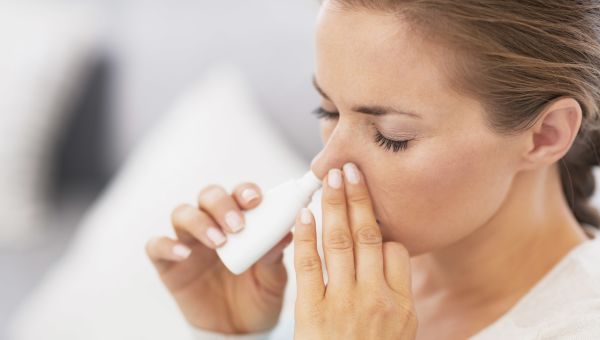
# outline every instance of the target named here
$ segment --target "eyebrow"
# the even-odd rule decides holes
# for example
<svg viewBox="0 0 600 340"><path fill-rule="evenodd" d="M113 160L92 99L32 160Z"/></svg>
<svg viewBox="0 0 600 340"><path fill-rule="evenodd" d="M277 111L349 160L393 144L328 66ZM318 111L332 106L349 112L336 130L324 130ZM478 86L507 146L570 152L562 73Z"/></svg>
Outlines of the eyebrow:
<svg viewBox="0 0 600 340"><path fill-rule="evenodd" d="M371 106L359 105L352 108L351 110L355 112L376 116L382 116L390 113L401 114L407 115L412 117L421 119L423 117L415 112L394 108L389 106L373 105ZM327 100L331 101L330 97L326 94L324 90L318 84L315 76L313 74L312 81L315 88L319 94Z"/></svg>

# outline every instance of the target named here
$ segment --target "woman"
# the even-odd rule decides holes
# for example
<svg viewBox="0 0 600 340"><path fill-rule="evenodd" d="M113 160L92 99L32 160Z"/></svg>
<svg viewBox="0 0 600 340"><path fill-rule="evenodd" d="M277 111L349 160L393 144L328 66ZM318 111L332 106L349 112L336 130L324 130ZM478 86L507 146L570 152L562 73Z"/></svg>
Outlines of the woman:
<svg viewBox="0 0 600 340"><path fill-rule="evenodd" d="M321 4L317 25L315 86L322 96L321 107L315 111L320 117L325 146L310 166L323 181L322 201L324 254L329 280L324 284L316 247L315 220L306 208L299 214L294 234L297 287L294 336L298 339L389 339L600 338L600 241L595 237L600 218L589 202L594 190L593 166L599 165L600 120L600 5L596 1L548 0L493 0L481 1L409 0L404 1L330 0ZM255 208L260 202L260 190L254 183L243 183L231 195L218 185L202 189L197 207L182 204L172 213L177 240L164 237L150 240L146 250L189 323L197 329L197 337L264 338L277 323L287 277L280 252L292 241L291 233L247 272L235 277L221 263L213 250L227 241L224 233L244 228L240 211Z"/></svg>

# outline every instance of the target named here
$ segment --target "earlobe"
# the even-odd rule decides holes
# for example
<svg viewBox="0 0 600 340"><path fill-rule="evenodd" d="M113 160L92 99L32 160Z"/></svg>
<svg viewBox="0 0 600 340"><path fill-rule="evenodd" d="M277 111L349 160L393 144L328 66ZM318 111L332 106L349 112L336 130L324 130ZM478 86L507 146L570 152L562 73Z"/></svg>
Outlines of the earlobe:
<svg viewBox="0 0 600 340"><path fill-rule="evenodd" d="M541 112L538 120L530 129L528 133L530 147L526 155L527 161L533 167L546 164L551 164L556 162L566 155L578 134L582 120L582 112L581 107L577 101L569 96L556 99Z"/></svg>

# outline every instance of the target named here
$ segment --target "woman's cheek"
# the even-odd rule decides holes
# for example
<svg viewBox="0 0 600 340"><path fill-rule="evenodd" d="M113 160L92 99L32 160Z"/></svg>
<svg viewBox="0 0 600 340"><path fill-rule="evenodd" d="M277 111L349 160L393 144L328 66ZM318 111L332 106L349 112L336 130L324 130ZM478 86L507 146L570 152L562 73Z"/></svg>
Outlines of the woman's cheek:
<svg viewBox="0 0 600 340"><path fill-rule="evenodd" d="M494 161L486 159L484 150L453 148L453 151L430 152L425 156L405 162L402 167L397 169L397 176L389 176L394 179L388 183L387 198L381 198L384 221L384 236L404 243L412 253L421 253L452 243L465 236L484 223L500 207L509 184L498 179L498 169L494 169Z"/></svg>

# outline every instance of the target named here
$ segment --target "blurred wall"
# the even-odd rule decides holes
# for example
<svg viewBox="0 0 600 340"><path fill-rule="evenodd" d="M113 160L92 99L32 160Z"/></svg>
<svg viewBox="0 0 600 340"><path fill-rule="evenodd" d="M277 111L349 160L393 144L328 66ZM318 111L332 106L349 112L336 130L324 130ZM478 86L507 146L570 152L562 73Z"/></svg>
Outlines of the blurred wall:
<svg viewBox="0 0 600 340"><path fill-rule="evenodd" d="M202 76L207 67L215 60L226 59L240 64L254 87L257 100L267 115L281 127L281 133L287 135L290 143L309 160L321 147L317 119L305 119L317 104L319 99L310 82L314 66L314 54L313 37L318 1L276 0L235 1L231 0L209 1L204 0L154 1L129 0L117 1L96 0L96 4L106 19L108 52L111 56L114 76L110 95L112 99L109 122L109 159L113 168L118 166L144 134L169 107L177 96Z"/></svg>

